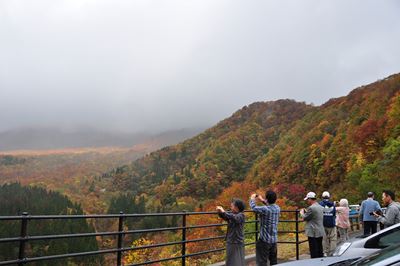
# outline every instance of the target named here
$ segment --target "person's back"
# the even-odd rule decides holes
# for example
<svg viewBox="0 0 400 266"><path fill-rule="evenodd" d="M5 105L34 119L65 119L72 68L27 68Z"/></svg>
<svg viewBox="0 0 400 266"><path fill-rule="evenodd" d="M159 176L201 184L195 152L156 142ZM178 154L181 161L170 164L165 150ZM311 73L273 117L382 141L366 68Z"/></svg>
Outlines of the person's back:
<svg viewBox="0 0 400 266"><path fill-rule="evenodd" d="M380 207L380 206L378 202L372 198L368 198L362 202L360 212L360 219L362 219L362 221L370 221L377 222L377 218L370 214L377 211L382 209Z"/></svg>
<svg viewBox="0 0 400 266"><path fill-rule="evenodd" d="M305 222L305 234L307 235L308 239L309 246L311 258L323 257L323 246L322 242L324 235L325 237L325 232L323 224L323 208L316 200L316 194L313 192L309 192L304 200L306 200L309 207L300 211L301 216Z"/></svg>
<svg viewBox="0 0 400 266"><path fill-rule="evenodd" d="M260 228L259 239L256 244L256 259L257 265L261 266L270 264L271 265L277 264L277 242L278 226L280 211L280 207L277 205L275 203L277 197L275 192L271 191L266 191L266 202L262 197L255 194L252 195L250 201L250 206L253 211L259 214ZM256 206L256 198L262 201L267 206Z"/></svg>
<svg viewBox="0 0 400 266"><path fill-rule="evenodd" d="M317 238L322 237L325 235L324 230L323 219L324 221L324 209L321 205L316 202L314 204L310 205L307 209L306 215L304 218L305 222L306 220L305 231L306 235L310 237L314 237ZM312 215L307 215L308 213L309 211Z"/></svg>
<svg viewBox="0 0 400 266"><path fill-rule="evenodd" d="M349 213L348 200L346 199L341 199L337 208L336 206L336 224L340 238L340 242L344 242L349 239L348 238L348 230L351 226L349 218Z"/></svg>
<svg viewBox="0 0 400 266"><path fill-rule="evenodd" d="M225 213L227 214L222 213L221 212L220 217L224 219L228 222L227 228L226 241L227 243L238 244L243 244L244 242L244 229L245 217L243 212L236 213L230 212Z"/></svg>
<svg viewBox="0 0 400 266"><path fill-rule="evenodd" d="M323 244L324 248L324 252L327 256L331 256L336 248L337 241L336 218L336 207L334 203L330 201L330 194L328 191L324 191L322 195L323 200L319 203L323 208L323 224L325 232L324 240Z"/></svg>
<svg viewBox="0 0 400 266"><path fill-rule="evenodd" d="M231 212L226 212L221 206L217 206L216 209L219 216L229 223L228 224L226 239L226 265L237 266L244 266L245 264L244 236L244 231L245 217L243 212L245 208L245 204L241 200L237 199L233 199L231 203Z"/></svg>
<svg viewBox="0 0 400 266"><path fill-rule="evenodd" d="M373 213L381 210L379 203L375 200L374 199L374 193L372 192L368 192L367 194L368 198L361 203L360 211L359 216L360 220L363 224L364 234L363 236L365 237L371 234L373 234L377 232L377 226L378 222L377 218L373 215L371 214Z"/></svg>
<svg viewBox="0 0 400 266"><path fill-rule="evenodd" d="M325 199L321 201L320 204L323 208L323 226L329 228L334 228L336 224L335 219L336 221L336 208L333 202L329 201L329 199Z"/></svg>

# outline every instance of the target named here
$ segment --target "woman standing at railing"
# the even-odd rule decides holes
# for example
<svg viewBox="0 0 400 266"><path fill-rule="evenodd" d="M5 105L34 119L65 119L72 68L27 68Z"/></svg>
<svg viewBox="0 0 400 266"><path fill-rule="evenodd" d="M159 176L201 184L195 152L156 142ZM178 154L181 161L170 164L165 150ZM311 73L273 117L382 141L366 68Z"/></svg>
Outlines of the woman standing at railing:
<svg viewBox="0 0 400 266"><path fill-rule="evenodd" d="M245 264L244 236L244 229L245 217L243 212L245 208L244 202L238 199L234 199L231 204L231 212L226 212L221 206L217 206L216 209L218 211L218 215L223 219L228 222L228 225L226 237L226 266L244 266Z"/></svg>
<svg viewBox="0 0 400 266"><path fill-rule="evenodd" d="M348 240L349 239L348 234L348 228L350 228L349 211L348 199L341 199L337 208L336 206L336 215L337 213L336 220L336 224L340 238L340 243L342 243Z"/></svg>

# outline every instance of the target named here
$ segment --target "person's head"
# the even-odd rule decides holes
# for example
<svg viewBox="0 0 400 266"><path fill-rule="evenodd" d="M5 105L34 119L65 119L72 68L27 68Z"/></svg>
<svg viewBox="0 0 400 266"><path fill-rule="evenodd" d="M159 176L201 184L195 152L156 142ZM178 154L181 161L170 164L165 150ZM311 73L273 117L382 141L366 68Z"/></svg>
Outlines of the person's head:
<svg viewBox="0 0 400 266"><path fill-rule="evenodd" d="M368 192L367 194L368 198L374 198L374 193L372 192Z"/></svg>
<svg viewBox="0 0 400 266"><path fill-rule="evenodd" d="M236 213L243 212L245 208L245 204L242 200L238 199L233 199L231 203L231 208L232 212Z"/></svg>
<svg viewBox="0 0 400 266"><path fill-rule="evenodd" d="M339 206L344 207L348 207L349 206L348 201L347 199L341 199L339 203Z"/></svg>
<svg viewBox="0 0 400 266"><path fill-rule="evenodd" d="M269 205L270 204L274 204L276 202L277 198L277 196L275 192L271 190L267 190L269 191L266 191L265 197Z"/></svg>
<svg viewBox="0 0 400 266"><path fill-rule="evenodd" d="M308 204L311 205L315 203L316 201L316 193L312 192L309 192L304 199L306 201L307 201Z"/></svg>
<svg viewBox="0 0 400 266"><path fill-rule="evenodd" d="M389 190L383 190L382 196L382 200L385 205L389 205L391 202L395 200L395 195L393 191Z"/></svg>
<svg viewBox="0 0 400 266"><path fill-rule="evenodd" d="M322 198L325 200L329 200L330 198L330 193L328 191L324 191L322 194Z"/></svg>

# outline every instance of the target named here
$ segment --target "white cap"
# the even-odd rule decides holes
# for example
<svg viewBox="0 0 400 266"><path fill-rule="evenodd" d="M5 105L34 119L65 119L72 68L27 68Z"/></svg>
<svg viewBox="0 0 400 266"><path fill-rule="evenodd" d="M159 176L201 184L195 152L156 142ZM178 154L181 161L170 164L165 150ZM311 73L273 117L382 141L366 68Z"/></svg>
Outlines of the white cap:
<svg viewBox="0 0 400 266"><path fill-rule="evenodd" d="M312 192L308 192L305 198L304 199L304 200L311 199L316 199L316 193Z"/></svg>
<svg viewBox="0 0 400 266"><path fill-rule="evenodd" d="M328 191L324 191L322 194L322 198L330 198L330 193Z"/></svg>

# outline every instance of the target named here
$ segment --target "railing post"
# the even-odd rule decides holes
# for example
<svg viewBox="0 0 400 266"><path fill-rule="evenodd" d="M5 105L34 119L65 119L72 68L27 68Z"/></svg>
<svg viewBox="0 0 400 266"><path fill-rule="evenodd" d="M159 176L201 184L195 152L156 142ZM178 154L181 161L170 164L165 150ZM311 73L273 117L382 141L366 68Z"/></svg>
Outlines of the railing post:
<svg viewBox="0 0 400 266"><path fill-rule="evenodd" d="M21 225L20 238L21 238L19 242L19 254L18 259L20 260L24 260L25 258L25 248L27 232L28 220L28 214L27 212L23 212L22 214ZM19 265L23 265L26 263L21 262L17 264Z"/></svg>
<svg viewBox="0 0 400 266"><path fill-rule="evenodd" d="M296 230L295 228L296 234L295 232L296 236L296 260L299 260L299 209L296 209L295 214L296 215L295 220L296 221L295 224Z"/></svg>
<svg viewBox="0 0 400 266"><path fill-rule="evenodd" d="M182 258L182 266L185 266L186 264L186 230L186 219L187 215L185 210L182 215L182 248L181 252Z"/></svg>
<svg viewBox="0 0 400 266"><path fill-rule="evenodd" d="M121 210L120 212L118 228L118 233L119 231L117 242L117 249L118 247L117 256L117 265L120 266L122 265L122 253L121 248L122 250L123 234L123 228L124 214Z"/></svg>
<svg viewBox="0 0 400 266"><path fill-rule="evenodd" d="M259 241L258 240L258 223L259 225L258 218L258 213L254 212L255 216L255 242Z"/></svg>

